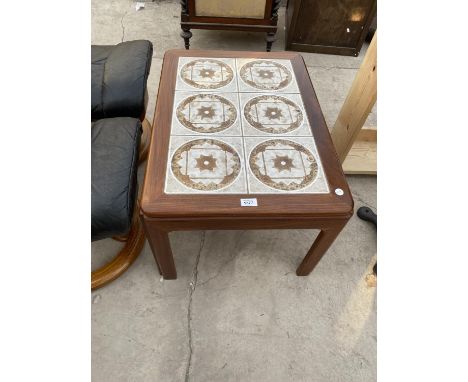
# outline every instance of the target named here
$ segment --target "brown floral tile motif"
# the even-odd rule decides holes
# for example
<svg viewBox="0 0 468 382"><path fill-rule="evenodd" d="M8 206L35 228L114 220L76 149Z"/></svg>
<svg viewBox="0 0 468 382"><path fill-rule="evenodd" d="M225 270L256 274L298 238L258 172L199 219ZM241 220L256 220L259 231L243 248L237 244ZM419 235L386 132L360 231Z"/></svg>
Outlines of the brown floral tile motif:
<svg viewBox="0 0 468 382"><path fill-rule="evenodd" d="M212 191L219 190L228 186L233 183L238 176L241 170L241 162L240 157L234 148L222 141L211 139L197 139L185 143L176 150L172 156L171 165L172 172L177 180L189 188L204 191Z"/></svg>
<svg viewBox="0 0 468 382"><path fill-rule="evenodd" d="M293 191L302 189L313 183L317 177L318 171L318 167L317 162L313 154L305 147L293 141L282 139L275 139L262 142L253 149L249 157L249 165L252 172L259 181L268 186L275 189L285 191Z"/></svg>
<svg viewBox="0 0 468 382"><path fill-rule="evenodd" d="M273 95L262 95L254 98L247 102L244 108L244 115L249 124L261 131L276 134L283 134L294 130L302 125L304 118L300 107L290 100L284 97Z"/></svg>
<svg viewBox="0 0 468 382"><path fill-rule="evenodd" d="M197 163L196 168L200 169L201 170L207 170L213 172L217 166L216 162L218 160L212 156L214 155L205 155L201 154L199 158L195 158Z"/></svg>
<svg viewBox="0 0 468 382"><path fill-rule="evenodd" d="M286 87L292 82L292 74L286 67L276 62L267 60L255 60L257 61L252 61L242 66L240 70L240 78L247 84L257 89L266 90L278 90Z"/></svg>
<svg viewBox="0 0 468 382"><path fill-rule="evenodd" d="M179 105L176 110L176 115L180 123L186 128L199 133L216 133L227 129L233 125L237 118L237 114L236 107L228 100L220 95L210 94L198 94L184 99Z"/></svg>
<svg viewBox="0 0 468 382"><path fill-rule="evenodd" d="M234 72L228 65L221 61L213 59L199 59L187 63L181 68L180 75L183 81L192 86L199 89L216 89L227 85L233 80Z"/></svg>

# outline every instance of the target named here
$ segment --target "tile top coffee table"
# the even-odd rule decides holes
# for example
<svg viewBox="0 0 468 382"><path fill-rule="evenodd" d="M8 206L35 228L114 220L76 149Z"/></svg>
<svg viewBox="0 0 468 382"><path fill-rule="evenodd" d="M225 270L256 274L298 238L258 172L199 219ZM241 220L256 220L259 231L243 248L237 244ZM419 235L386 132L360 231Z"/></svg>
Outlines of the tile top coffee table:
<svg viewBox="0 0 468 382"><path fill-rule="evenodd" d="M291 229L310 228L321 229L320 233L296 271L297 275L309 274L353 214L353 201L303 60L299 54L288 52L257 52L170 50L164 57L145 179L140 204L142 221L159 270L165 279L176 279L176 270L168 236L169 232L178 230L241 229Z"/></svg>

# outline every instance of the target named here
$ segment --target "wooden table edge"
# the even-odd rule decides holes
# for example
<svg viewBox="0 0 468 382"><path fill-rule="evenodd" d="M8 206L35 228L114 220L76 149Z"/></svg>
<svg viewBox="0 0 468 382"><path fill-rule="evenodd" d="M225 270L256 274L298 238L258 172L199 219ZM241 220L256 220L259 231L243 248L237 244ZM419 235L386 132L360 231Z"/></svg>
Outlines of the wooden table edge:
<svg viewBox="0 0 468 382"><path fill-rule="evenodd" d="M304 217L312 219L326 216L341 219L353 215L354 202L343 171L335 165L333 171L340 174L344 182L339 182L335 184L330 184L330 177L328 184L330 192L326 194L283 194L279 193L267 194L167 194L162 190L152 193L150 200L148 195L155 185L148 181L148 171L150 162L153 163L155 154L155 143L158 131L157 124L158 120L157 116L160 108L160 95L163 82L162 78L159 84L158 95L154 114L150 153L148 159L143 188L143 192L140 198L141 213L147 218L170 218L179 219L184 217L197 219L228 218L235 216L250 218L269 218L280 216L287 218L293 218ZM212 210L208 212L202 209L198 211L181 211L174 205L184 197L203 197L209 206L211 196L237 198L284 198L302 196L316 196L321 195L328 198L327 202L303 203L308 208L307 212L294 210L291 214L283 210L279 213L269 211L241 210L238 205L232 205L221 211ZM290 60L295 72L298 67L304 68L303 74L306 78L316 104L320 108L305 62L301 54L294 52L257 52L235 51L199 50L172 49L165 52L161 73L165 73L165 66L177 61L179 57L204 57L209 56L223 58L277 58ZM346 194L337 198L332 189L336 187L342 188ZM333 159L335 163L340 163L333 145L331 145ZM326 123L320 109L319 123L326 127ZM303 83L298 85L302 97L304 88L309 87ZM326 128L326 140L332 142L328 128ZM309 106L304 105L309 113ZM171 203L172 197L175 203ZM167 176L164 169L164 176ZM166 78L166 82L171 80Z"/></svg>
<svg viewBox="0 0 468 382"><path fill-rule="evenodd" d="M246 210L241 212L235 211L228 213L224 211L210 213L206 213L202 211L183 211L173 210L169 211L164 209L156 202L146 204L146 203L140 200L140 214L146 218L153 219L160 219L178 220L182 219L189 220L207 220L244 219L297 219L305 219L332 220L349 219L354 213L354 202L351 198L351 203L341 210L336 211L332 213L324 208L323 212L318 211L314 213L303 213L299 212L285 213L280 213L268 211L259 211L254 209L257 207L246 207Z"/></svg>

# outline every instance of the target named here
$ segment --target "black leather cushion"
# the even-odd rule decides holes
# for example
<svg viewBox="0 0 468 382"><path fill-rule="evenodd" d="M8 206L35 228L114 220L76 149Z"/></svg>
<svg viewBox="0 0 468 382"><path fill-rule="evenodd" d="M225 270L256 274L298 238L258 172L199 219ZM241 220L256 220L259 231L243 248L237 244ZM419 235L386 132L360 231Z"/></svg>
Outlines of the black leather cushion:
<svg viewBox="0 0 468 382"><path fill-rule="evenodd" d="M151 41L137 40L122 43L112 46L102 46L92 45L91 50L91 86L92 90L91 115L91 120L114 117L129 117L140 118L144 110L144 100L147 80L151 64L153 48Z"/></svg>
<svg viewBox="0 0 468 382"><path fill-rule="evenodd" d="M131 225L137 189L137 171L139 146L142 131L141 122L137 119L125 117L104 119L91 124L92 168L92 193L91 198L92 202L91 213L92 241L118 235L127 234Z"/></svg>

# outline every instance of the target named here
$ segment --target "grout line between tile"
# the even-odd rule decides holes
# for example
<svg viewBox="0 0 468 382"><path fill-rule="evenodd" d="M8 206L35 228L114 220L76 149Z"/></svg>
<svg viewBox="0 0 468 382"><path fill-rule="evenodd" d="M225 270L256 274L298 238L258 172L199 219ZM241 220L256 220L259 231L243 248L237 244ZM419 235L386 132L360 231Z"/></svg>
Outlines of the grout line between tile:
<svg viewBox="0 0 468 382"><path fill-rule="evenodd" d="M228 84L219 89L197 89L184 82L180 74L181 67L196 57L184 57L183 61L179 57L176 82L176 88L174 92L174 100L181 98L179 104L186 98L194 94L229 94L232 99L237 98L237 110L240 135L224 135L219 133L209 134L191 131L186 133L173 133L176 105L175 101L172 113L165 185L164 193L175 194L240 194L237 192L209 191L192 190L181 184L188 192L167 192L168 178L169 173L173 174L170 166L172 138L180 137L181 145L194 139L218 139L232 145L224 140L240 139L240 147L243 151L242 167L247 194L272 194L277 193L281 194L296 193L319 194L329 193L330 189L327 178L323 170L322 162L316 145L309 118L306 111L303 96L299 90L296 75L290 61L280 59L271 61L284 62L293 75L292 80L285 92L278 90L263 91L259 89L241 89L241 81L239 70L239 58L226 58L208 57L223 61L227 66L234 62L234 70L235 82ZM260 182L260 187L266 187L266 190L259 192L252 192L250 182L252 178L248 164L247 139L253 138L254 147L261 143L271 139L290 139L312 151L317 160L320 172L316 180L321 178L328 191L285 191L272 188ZM257 95L272 95L293 96L291 100L298 105L304 116L305 121L299 128L308 128L309 135L299 134L295 135L286 133L278 134L248 134L246 124L253 129L244 118L241 99L241 94L246 94L249 100ZM177 119L177 126L185 132L186 127L179 124ZM234 90L225 90L232 83ZM177 88L181 84L188 89ZM171 176L179 183L175 176ZM312 187L315 181L308 187Z"/></svg>

